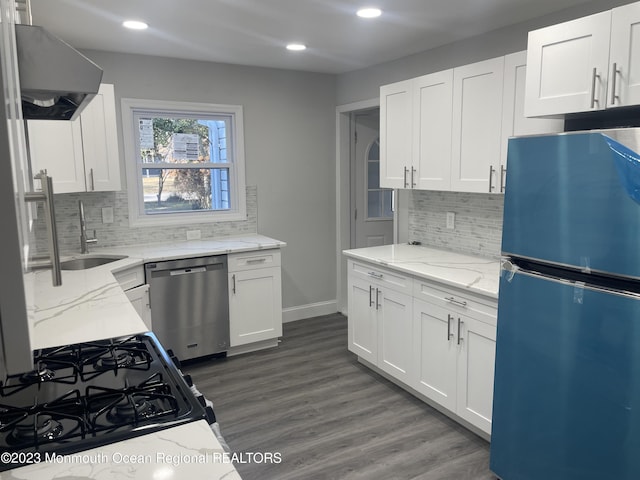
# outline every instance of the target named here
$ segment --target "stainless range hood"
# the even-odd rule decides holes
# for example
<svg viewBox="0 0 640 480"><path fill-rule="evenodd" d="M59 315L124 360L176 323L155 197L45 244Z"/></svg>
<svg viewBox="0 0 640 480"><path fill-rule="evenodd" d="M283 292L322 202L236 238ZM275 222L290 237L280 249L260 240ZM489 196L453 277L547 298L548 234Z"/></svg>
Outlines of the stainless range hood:
<svg viewBox="0 0 640 480"><path fill-rule="evenodd" d="M73 120L78 116L84 107L98 92L103 73L101 68L65 42L38 26L15 24L19 75L21 88L23 115L26 120L40 119L45 120Z"/></svg>

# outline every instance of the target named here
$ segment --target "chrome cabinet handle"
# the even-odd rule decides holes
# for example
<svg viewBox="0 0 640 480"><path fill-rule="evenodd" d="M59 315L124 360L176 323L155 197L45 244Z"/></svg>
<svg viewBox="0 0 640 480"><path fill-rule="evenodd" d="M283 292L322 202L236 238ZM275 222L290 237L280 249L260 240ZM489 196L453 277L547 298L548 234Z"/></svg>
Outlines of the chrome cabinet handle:
<svg viewBox="0 0 640 480"><path fill-rule="evenodd" d="M594 108L596 103L599 103L599 101L596 97L596 83L598 78L601 76L597 74L597 68L593 67L592 78L592 91L590 108Z"/></svg>
<svg viewBox="0 0 640 480"><path fill-rule="evenodd" d="M233 294L236 294L236 274L233 274L232 277L232 290Z"/></svg>
<svg viewBox="0 0 640 480"><path fill-rule="evenodd" d="M44 207L45 221L47 228L49 259L47 262L38 264L35 268L40 268L48 266L52 267L52 282L53 286L60 286L62 283L60 258L53 193L53 185L52 178L48 176L45 169L33 177L40 180L41 184L42 192L35 192L25 193L24 198L24 202L44 202Z"/></svg>
<svg viewBox="0 0 640 480"><path fill-rule="evenodd" d="M379 302L379 295L380 291L377 287L376 289L376 310L377 310L382 307L381 306Z"/></svg>
<svg viewBox="0 0 640 480"><path fill-rule="evenodd" d="M447 316L447 341L450 341L452 337L451 330L451 321L453 317L449 314Z"/></svg>
<svg viewBox="0 0 640 480"><path fill-rule="evenodd" d="M408 184L407 181L407 177L408 169L405 165L404 169L404 173L403 180L404 188L407 188Z"/></svg>
<svg viewBox="0 0 640 480"><path fill-rule="evenodd" d="M457 345L460 345L463 340L461 333L461 326L464 322L462 321L460 317L458 317L458 336Z"/></svg>
<svg viewBox="0 0 640 480"><path fill-rule="evenodd" d="M266 262L266 258L262 257L264 258L254 259L249 259L245 262L248 264L254 264Z"/></svg>
<svg viewBox="0 0 640 480"><path fill-rule="evenodd" d="M381 279L383 278L383 274L376 273L376 272L371 271L367 273L369 274L368 275L373 277L376 278Z"/></svg>
<svg viewBox="0 0 640 480"><path fill-rule="evenodd" d="M416 186L415 179L414 181L414 176L416 172L416 170L413 166L411 169L411 184L412 188Z"/></svg>
<svg viewBox="0 0 640 480"><path fill-rule="evenodd" d="M504 193L505 188L504 177L507 171L502 164L500 167L500 193Z"/></svg>
<svg viewBox="0 0 640 480"><path fill-rule="evenodd" d="M493 190L494 189L492 179L493 179L493 175L495 171L495 170L492 165L490 165L489 174L489 192L490 194Z"/></svg>
<svg viewBox="0 0 640 480"><path fill-rule="evenodd" d="M90 189L91 191L95 191L95 190L94 171L92 167L90 170L90 184L91 188Z"/></svg>
<svg viewBox="0 0 640 480"><path fill-rule="evenodd" d="M617 68L617 62L616 64L614 61L612 71L613 69L612 87L611 102L612 103L610 104L615 105L616 101L616 99L620 97L616 94L616 77L619 72L620 74L620 72Z"/></svg>
<svg viewBox="0 0 640 480"><path fill-rule="evenodd" d="M372 294L373 290L373 286L370 285L369 290L369 307L372 307L373 305Z"/></svg>
<svg viewBox="0 0 640 480"><path fill-rule="evenodd" d="M458 300L454 297L453 296L451 297L447 297L444 299L451 303L464 307L468 306L467 305L467 302Z"/></svg>

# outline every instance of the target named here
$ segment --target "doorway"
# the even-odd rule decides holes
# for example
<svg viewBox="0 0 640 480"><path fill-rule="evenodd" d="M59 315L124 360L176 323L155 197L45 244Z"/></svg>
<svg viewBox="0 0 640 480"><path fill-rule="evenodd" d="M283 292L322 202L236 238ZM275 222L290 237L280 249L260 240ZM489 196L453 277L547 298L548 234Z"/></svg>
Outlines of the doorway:
<svg viewBox="0 0 640 480"><path fill-rule="evenodd" d="M394 236L393 201L393 190L380 187L379 175L380 169L379 120L379 107L368 110L351 113L351 153L350 157L351 223L351 248L369 247L393 243Z"/></svg>

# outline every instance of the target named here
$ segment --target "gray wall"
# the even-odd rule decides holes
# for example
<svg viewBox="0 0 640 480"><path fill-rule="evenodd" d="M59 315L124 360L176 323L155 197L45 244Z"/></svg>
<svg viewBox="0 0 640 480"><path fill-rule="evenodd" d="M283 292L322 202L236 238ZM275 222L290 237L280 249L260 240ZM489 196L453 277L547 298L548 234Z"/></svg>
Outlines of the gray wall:
<svg viewBox="0 0 640 480"><path fill-rule="evenodd" d="M120 99L124 97L243 105L246 165L246 184L255 188L257 199L257 232L287 242L282 252L283 270L283 308L335 300L335 94L336 76L310 73L95 51L83 52L105 70L103 82L115 84L116 106L120 115ZM122 134L120 130L120 152L123 157ZM132 234L131 241L139 241L136 234ZM125 208L119 195L119 208ZM154 236L153 240L164 240Z"/></svg>
<svg viewBox="0 0 640 480"><path fill-rule="evenodd" d="M550 15L527 22L514 25L458 42L453 43L364 69L351 72L338 76L337 91L337 104L341 105L379 97L379 87L383 85L503 55L527 49L527 34L531 30L606 10L621 5L633 3L629 0L596 0Z"/></svg>

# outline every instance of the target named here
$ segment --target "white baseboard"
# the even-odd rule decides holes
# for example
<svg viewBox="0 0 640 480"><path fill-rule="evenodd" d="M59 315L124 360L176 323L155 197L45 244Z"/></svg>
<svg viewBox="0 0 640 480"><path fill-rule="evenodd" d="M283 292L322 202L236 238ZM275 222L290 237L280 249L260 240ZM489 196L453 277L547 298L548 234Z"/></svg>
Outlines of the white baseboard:
<svg viewBox="0 0 640 480"><path fill-rule="evenodd" d="M309 318L319 316L331 314L337 312L337 303L334 299L330 301L321 302L298 306L285 308L283 310L283 323L286 323Z"/></svg>

